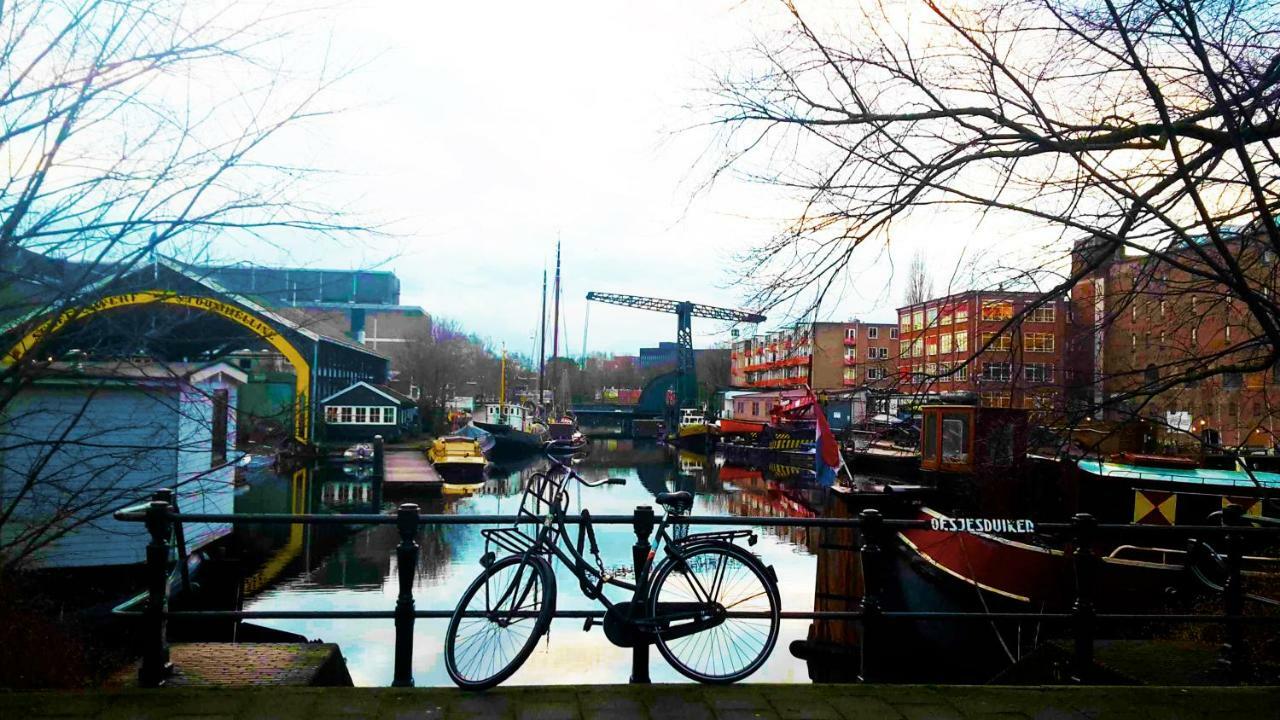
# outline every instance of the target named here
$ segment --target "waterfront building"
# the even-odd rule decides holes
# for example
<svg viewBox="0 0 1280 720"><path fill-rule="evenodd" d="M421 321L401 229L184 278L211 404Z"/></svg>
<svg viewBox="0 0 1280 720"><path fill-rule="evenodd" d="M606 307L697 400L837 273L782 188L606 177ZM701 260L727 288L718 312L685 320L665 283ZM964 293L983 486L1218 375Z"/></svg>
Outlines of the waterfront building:
<svg viewBox="0 0 1280 720"><path fill-rule="evenodd" d="M1280 364L1254 373L1231 372L1184 383L1181 378L1228 364L1264 361L1273 344L1266 340L1236 291L1204 279L1215 272L1204 257L1184 246L1172 246L1162 259L1147 255L1108 254L1097 241L1083 240L1073 250L1073 271L1082 277L1072 292L1071 302L1077 321L1070 347L1070 360L1077 372L1072 395L1081 412L1109 420L1123 420L1138 416L1153 419L1172 444L1187 444L1208 429L1211 439L1227 446L1273 447L1279 430L1276 405L1280 400ZM1279 268L1274 251L1248 234L1223 229L1235 259L1250 284L1267 296L1274 296ZM1218 257L1216 249L1204 248L1212 260Z"/></svg>
<svg viewBox="0 0 1280 720"><path fill-rule="evenodd" d="M415 400L385 385L358 382L321 400L320 409L323 425L321 432L323 441L330 443L349 443L370 442L379 434L388 442L397 442L406 434L416 432L419 422L419 411Z"/></svg>
<svg viewBox="0 0 1280 720"><path fill-rule="evenodd" d="M1045 298L1041 293L971 290L898 308L900 348L897 360L897 392L926 400L947 392L974 393L984 406L1025 408L1044 413L1059 412L1064 408L1066 368L1063 361L1070 307L1065 298Z"/></svg>
<svg viewBox="0 0 1280 720"><path fill-rule="evenodd" d="M861 387L882 388L891 386L895 382L898 351L898 329L896 324L868 323L856 320L849 322L821 322L802 324L734 342L730 354L731 384L736 387L760 388L808 385L815 390L835 390Z"/></svg>
<svg viewBox="0 0 1280 720"><path fill-rule="evenodd" d="M127 505L146 502L157 489L174 488L180 510L204 513L232 513L233 506L238 393L248 379L243 371L227 363L123 361L53 362L39 379L23 387L5 409L6 417L22 421L7 423L4 460L0 465L0 499L13 504L13 514L3 525L5 545L17 541L10 552L22 553L24 536L43 544L25 564L37 568L129 565L142 562L148 534L143 524L116 522L109 513ZM193 552L231 531L227 524L186 523L187 551Z"/></svg>

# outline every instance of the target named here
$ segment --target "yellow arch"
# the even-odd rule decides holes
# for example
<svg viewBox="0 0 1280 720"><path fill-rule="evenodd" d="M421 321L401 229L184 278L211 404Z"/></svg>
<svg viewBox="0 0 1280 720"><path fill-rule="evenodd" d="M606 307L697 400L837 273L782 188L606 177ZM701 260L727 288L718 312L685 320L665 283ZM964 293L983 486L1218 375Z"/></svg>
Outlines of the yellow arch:
<svg viewBox="0 0 1280 720"><path fill-rule="evenodd" d="M87 306L67 309L36 327L9 350L3 358L3 364L10 365L22 359L43 339L59 331L72 321L100 312L117 308L152 303L159 303L193 308L216 314L236 322L267 342L289 360L295 371L295 437L305 443L309 434L309 406L311 394L311 366L301 353L268 323L259 317L236 306L210 297L183 295L171 291L151 290L105 297Z"/></svg>

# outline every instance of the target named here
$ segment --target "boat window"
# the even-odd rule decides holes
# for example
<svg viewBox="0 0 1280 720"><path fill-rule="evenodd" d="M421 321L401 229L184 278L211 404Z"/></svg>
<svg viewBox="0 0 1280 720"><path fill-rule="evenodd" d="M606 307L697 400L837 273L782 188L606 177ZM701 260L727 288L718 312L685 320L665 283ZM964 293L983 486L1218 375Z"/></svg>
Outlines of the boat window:
<svg viewBox="0 0 1280 720"><path fill-rule="evenodd" d="M938 414L931 412L927 412L924 417L924 424L922 432L922 442L921 455L922 459L932 461L936 459L937 455L937 428Z"/></svg>
<svg viewBox="0 0 1280 720"><path fill-rule="evenodd" d="M942 458L944 462L952 464L969 464L968 443L968 418L961 414L947 414L943 417L942 426Z"/></svg>

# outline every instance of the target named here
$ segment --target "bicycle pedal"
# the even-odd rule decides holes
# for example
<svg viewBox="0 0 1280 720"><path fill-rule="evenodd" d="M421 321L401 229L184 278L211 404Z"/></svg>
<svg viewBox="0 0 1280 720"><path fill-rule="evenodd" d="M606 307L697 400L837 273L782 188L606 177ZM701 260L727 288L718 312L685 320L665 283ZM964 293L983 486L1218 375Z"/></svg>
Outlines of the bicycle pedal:
<svg viewBox="0 0 1280 720"><path fill-rule="evenodd" d="M587 617L584 621L583 632L589 632L592 628L596 619L592 617Z"/></svg>

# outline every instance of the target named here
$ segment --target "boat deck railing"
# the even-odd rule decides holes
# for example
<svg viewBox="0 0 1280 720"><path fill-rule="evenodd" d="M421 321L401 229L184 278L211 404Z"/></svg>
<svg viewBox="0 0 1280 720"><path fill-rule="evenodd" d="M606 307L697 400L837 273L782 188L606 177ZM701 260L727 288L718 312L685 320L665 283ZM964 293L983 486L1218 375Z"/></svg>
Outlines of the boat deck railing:
<svg viewBox="0 0 1280 720"><path fill-rule="evenodd" d="M277 513L225 514L178 512L172 491L159 491L150 502L115 512L116 520L145 523L151 539L146 549L147 592L141 611L122 605L114 612L138 620L143 651L138 681L143 687L160 685L170 671L166 622L171 619L242 620L301 619L393 620L395 624L394 686L411 686L414 620L451 618L454 608L417 608L412 594L419 552L418 533L428 525L496 526L543 522L526 516L421 514L416 503L401 504L394 514L299 514ZM807 518L759 516L681 516L672 522L689 526L779 527L857 529L859 541L848 549L860 552L864 592L854 611L781 610L781 620L856 621L863 646L893 641L884 628L893 623L926 621L981 622L1024 620L1069 626L1073 645L1071 679L1082 684L1094 677L1094 646L1099 626L1138 623L1169 624L1220 624L1226 629L1220 662L1232 682L1249 675L1244 626L1280 622L1280 614L1245 615L1244 548L1246 539L1280 540L1280 521L1243 515L1243 508L1231 504L1214 518L1219 524L1161 526L1099 523L1093 516L1080 512L1069 522L1023 524L1016 527L1069 542L1075 595L1069 612L983 612L894 610L882 607L883 583L888 576L888 549L896 533L912 529L939 530L930 520L886 519L876 509L865 509L852 518ZM189 522L307 525L396 525L401 539L396 549L399 589L395 607L384 610L173 610L169 608L171 541L182 539L181 526ZM1091 549L1099 538L1123 536L1165 541L1195 538L1218 538L1225 552L1216 558L1226 578L1222 586L1210 586L1221 594L1220 613L1113 613L1096 611L1096 579L1102 559ZM633 567L645 567L656 516L651 506L640 506L630 515L590 515L593 525L629 525L634 532ZM647 645L634 648L631 682L649 682ZM602 618L603 610L555 610L555 619ZM864 680L876 679L876 669L865 662L858 677ZM565 523L579 525L583 516L568 515ZM179 557L185 556L185 548L177 547Z"/></svg>

